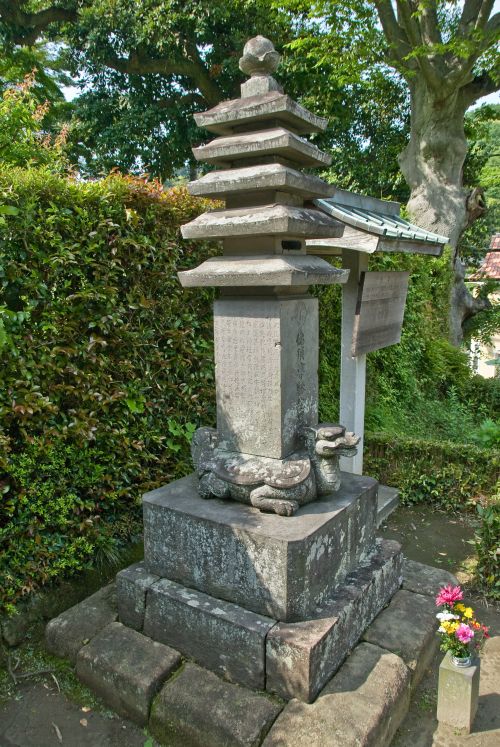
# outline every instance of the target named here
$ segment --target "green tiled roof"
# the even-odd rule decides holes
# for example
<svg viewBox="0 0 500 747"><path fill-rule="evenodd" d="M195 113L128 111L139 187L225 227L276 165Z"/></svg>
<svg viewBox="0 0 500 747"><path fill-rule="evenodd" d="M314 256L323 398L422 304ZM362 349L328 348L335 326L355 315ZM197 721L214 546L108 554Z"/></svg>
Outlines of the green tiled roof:
<svg viewBox="0 0 500 747"><path fill-rule="evenodd" d="M387 238L423 242L430 244L446 245L448 238L425 230L407 221L397 214L388 214L364 207L350 204L343 204L341 200L343 191L339 189L340 195L332 198L313 200L316 206L329 215L336 218L346 224L358 229ZM371 200L367 198L373 204L380 203L380 208L384 209L383 200ZM386 203L392 207L398 203ZM359 195L361 204L364 199Z"/></svg>

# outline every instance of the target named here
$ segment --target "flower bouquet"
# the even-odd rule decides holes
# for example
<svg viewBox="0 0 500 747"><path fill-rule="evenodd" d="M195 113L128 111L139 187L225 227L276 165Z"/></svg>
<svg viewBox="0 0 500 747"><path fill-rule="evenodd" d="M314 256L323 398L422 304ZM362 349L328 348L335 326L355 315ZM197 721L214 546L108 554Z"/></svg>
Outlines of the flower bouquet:
<svg viewBox="0 0 500 747"><path fill-rule="evenodd" d="M447 585L440 590L436 598L436 606L444 608L436 616L440 623L438 631L441 636L441 650L445 652L450 651L453 663L458 666L470 666L472 659L472 654L478 652L488 635L488 628L477 621L472 608L463 604L463 593L460 586Z"/></svg>
<svg viewBox="0 0 500 747"><path fill-rule="evenodd" d="M459 666L465 667L469 666L472 660L472 654L478 652L488 636L488 628L477 621L472 607L467 607L462 603L463 593L461 587L449 585L441 588L436 598L436 606L444 608L442 612L438 612L436 616L440 622L438 632L441 636L441 651L451 651L453 663Z"/></svg>

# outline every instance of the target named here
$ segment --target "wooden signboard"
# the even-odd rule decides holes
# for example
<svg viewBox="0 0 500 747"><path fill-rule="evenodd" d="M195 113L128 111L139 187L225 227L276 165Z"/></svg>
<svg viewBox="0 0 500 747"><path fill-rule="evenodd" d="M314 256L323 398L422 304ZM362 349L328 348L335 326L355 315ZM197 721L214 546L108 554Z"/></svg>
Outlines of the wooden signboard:
<svg viewBox="0 0 500 747"><path fill-rule="evenodd" d="M365 272L361 273L353 331L351 354L355 357L400 342L408 286L409 272Z"/></svg>

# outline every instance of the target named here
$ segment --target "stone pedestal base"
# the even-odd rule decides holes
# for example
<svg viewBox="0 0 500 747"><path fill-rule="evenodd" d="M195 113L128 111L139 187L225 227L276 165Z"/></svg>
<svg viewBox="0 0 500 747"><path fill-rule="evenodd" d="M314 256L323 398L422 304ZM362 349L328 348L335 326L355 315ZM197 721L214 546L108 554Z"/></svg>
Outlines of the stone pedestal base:
<svg viewBox="0 0 500 747"><path fill-rule="evenodd" d="M287 699L295 697L310 703L339 667L373 619L388 602L401 583L402 557L398 543L380 540L371 557L343 581L326 605L316 608L310 620L294 623L281 623L276 620L152 574L140 563L117 574L117 592L120 621L159 642L173 647L184 655L228 680L259 690L265 689Z"/></svg>
<svg viewBox="0 0 500 747"><path fill-rule="evenodd" d="M241 606L258 614L282 621L300 621L310 618L318 605L324 605L345 578L370 556L374 549L377 508L377 482L371 478L342 473L342 485L338 491L300 508L294 516L288 517L261 513L257 509L228 500L202 499L198 493L198 481L195 474L169 484L144 496L144 527L145 567L149 572L209 595Z"/></svg>
<svg viewBox="0 0 500 747"><path fill-rule="evenodd" d="M472 666L461 668L452 663L451 652L447 652L440 666L439 675L437 716L438 720L465 732L470 733L478 705L480 669L479 660L475 660Z"/></svg>

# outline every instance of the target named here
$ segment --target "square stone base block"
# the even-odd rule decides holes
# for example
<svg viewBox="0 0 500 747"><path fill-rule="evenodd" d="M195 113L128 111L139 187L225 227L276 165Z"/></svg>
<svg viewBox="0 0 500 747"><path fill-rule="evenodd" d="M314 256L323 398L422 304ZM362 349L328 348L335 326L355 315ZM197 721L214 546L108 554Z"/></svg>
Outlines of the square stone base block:
<svg viewBox="0 0 500 747"><path fill-rule="evenodd" d="M286 699L296 698L305 702L312 702L324 686L341 665L347 655L354 647L372 621L388 603L401 584L403 559L400 545L395 541L378 540L377 550L369 561L350 574L328 603L316 610L313 619L296 623L279 623L271 629L267 637L266 654L266 689Z"/></svg>
<svg viewBox="0 0 500 747"><path fill-rule="evenodd" d="M145 566L148 572L217 598L240 605L253 612L283 621L299 621L309 618L317 606L325 603L344 580L374 549L377 506L377 482L371 478L343 473L341 490L302 507L292 518L263 513L253 507L228 500L203 500L198 493L198 480L194 474L146 494L143 499L144 519Z"/></svg>
<svg viewBox="0 0 500 747"><path fill-rule="evenodd" d="M470 733L477 710L479 694L480 664L479 658L475 660L470 667L461 668L453 664L451 652L448 651L440 665L439 674L437 716L438 721L443 722L455 728Z"/></svg>
<svg viewBox="0 0 500 747"><path fill-rule="evenodd" d="M392 541L377 541L376 551L357 570L349 575L327 603L321 607L316 607L309 620L296 623L284 623L152 574L143 564L137 564L117 574L117 591L121 622L142 631L148 636L172 647L228 680L256 689L265 689L287 699L295 697L310 703L335 672L373 619L388 602L401 583L402 557L399 544Z"/></svg>

